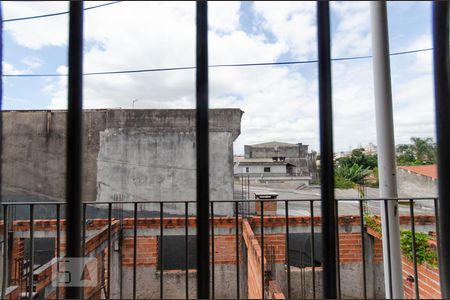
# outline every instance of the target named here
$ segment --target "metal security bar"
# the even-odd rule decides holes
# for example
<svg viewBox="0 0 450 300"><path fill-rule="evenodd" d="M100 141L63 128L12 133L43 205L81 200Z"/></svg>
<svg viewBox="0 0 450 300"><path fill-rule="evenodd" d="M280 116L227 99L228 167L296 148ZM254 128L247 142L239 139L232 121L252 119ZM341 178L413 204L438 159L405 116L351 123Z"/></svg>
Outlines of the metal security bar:
<svg viewBox="0 0 450 300"><path fill-rule="evenodd" d="M57 215L56 244L57 257L61 257L61 227L65 228L67 240L66 257L82 257L87 246L86 225L86 212L82 205L81 181L82 165L82 102L83 85L82 80L83 68L83 1L71 1L69 16L69 78L68 85L66 202L30 203L3 203L3 240L4 262L2 272L2 298L9 283L9 246L8 237L10 233L14 234L14 220L8 220L8 209L16 205L24 205L29 207L29 255L26 293L28 298L34 298L35 244L35 206L40 205L56 206ZM330 47L330 27L329 2L317 1L320 132L321 148L321 191L322 199L276 200L285 203L286 233L286 246L291 246L289 242L289 203L304 202L310 206L311 233L312 237L311 254L313 296L316 298L314 244L314 203L321 203L323 248L323 281L325 298L336 298L341 296L339 245L338 202L358 201L359 208L363 278L363 296L367 298L364 233L363 208L361 201L377 201L383 203L387 211L389 201L397 201L401 199L334 199L333 151ZM188 273L188 203L196 204L197 250L197 297L205 298L215 297L214 240L214 204L219 201L209 201L208 72L207 1L197 1L196 95L197 201L185 202L185 218L186 298L189 298ZM433 10L435 83L439 168L440 182L447 183L450 179L448 170L450 166L450 143L447 139L450 129L446 119L450 113L449 97L448 10L448 2L435 2ZM440 254L439 258L442 294L444 298L450 296L450 233L446 229L450 226L448 214L450 210L450 188L448 184L439 184L439 206L435 204L435 211L441 213L438 236ZM164 207L162 202L143 202L123 202L123 204L134 204L133 217L133 274L132 297L137 298L137 230L139 223L137 208L139 203L160 203L159 219L161 251L164 251ZM112 203L108 203L107 230L107 282L103 285L105 297L112 298L112 274L113 230ZM411 222L415 289L416 298L419 298L420 290L417 266L414 213L414 203L423 199L408 199ZM240 299L239 236L239 205L240 201L224 201L236 206L235 222L237 274L236 295ZM264 206L265 200L257 200L260 204L260 232L261 256L264 257L265 229L267 223ZM266 265L261 258L261 299L267 297ZM85 295L81 287L67 287L65 291L65 298L78 299ZM289 247L286 252L287 259L288 297L292 294L290 259ZM161 254L160 299L164 297L164 256ZM66 209L66 222L63 227L60 212L61 207ZM210 229L212 238L212 266L210 260ZM391 273L391 258L388 254L389 273ZM85 202L84 205L100 205L95 202ZM388 229L386 242L390 242ZM55 293L59 298L59 288Z"/></svg>
<svg viewBox="0 0 450 300"><path fill-rule="evenodd" d="M330 60L331 54L329 5L327 1L317 1L318 55L319 98L320 141L321 177L322 216L324 220L322 224L323 240L323 261L324 298L329 299L337 298L337 268L336 264L337 260L336 211L334 196L334 174L333 151L332 103L331 70L331 64Z"/></svg>
<svg viewBox="0 0 450 300"><path fill-rule="evenodd" d="M441 215L439 226L439 234L440 232L439 245L440 262L439 264L441 288L443 298L449 298L450 296L450 206L450 171L450 142L449 138L450 132L450 124L448 120L450 112L449 74L450 70L449 53L449 8L448 1L437 1L433 3L433 35L434 57L435 97L436 116L438 171L439 182L438 184L439 200L438 208Z"/></svg>
<svg viewBox="0 0 450 300"><path fill-rule="evenodd" d="M82 159L82 130L83 82L82 78L83 70L83 1L70 1L69 24L69 40L68 69L69 73L68 84L68 102L67 125L67 164L66 187L66 196L68 213L67 218L66 236L71 238L67 238L67 256L75 258L81 257L81 224L82 206L81 202L82 196L81 189ZM66 292L65 297L71 299L80 299L82 294L82 287L68 287ZM81 269L74 271L81 275ZM31 297L31 289L30 290L30 299Z"/></svg>
<svg viewBox="0 0 450 300"><path fill-rule="evenodd" d="M197 183L197 282L197 296L201 299L210 299L210 286L209 281L210 277L209 262L209 228L208 224L209 216L209 123L208 112L209 102L208 75L208 38L207 1L197 1L196 4L196 103L196 157L197 171L196 175Z"/></svg>
<svg viewBox="0 0 450 300"><path fill-rule="evenodd" d="M255 236L259 236L262 257L266 258L267 264L262 258L260 268L261 298L269 298L269 281L278 279L274 264L278 262L274 251L267 252L267 246L271 244L271 232L266 232L266 228L278 226L286 246L285 258L286 286L286 296L300 295L307 297L306 285L312 288L310 298L321 298L327 292L323 290L321 294L317 294L318 267L324 267L325 256L318 266L315 253L319 250L314 242L318 233L314 230L326 219L315 216L314 209L319 209L322 199L302 199L288 200L259 199L257 200L244 200L259 205L260 210L242 215L236 209L242 200L218 201L210 201L211 216L209 220L212 240L208 242L208 253L212 258L207 267L212 269L219 263L214 257L215 249L214 240L223 234L217 224L225 218L232 227L232 232L227 229L230 239L235 240L228 247L235 243L235 279L235 299L248 297L241 293L241 279L248 280L248 274L241 274L241 267L248 264L246 256L241 256L242 222L245 218L255 224ZM185 261L180 265L185 281L185 292L180 288L179 297L189 299L189 280L190 276L188 246L190 220L197 217L189 214L189 205L196 205L197 201L187 201L183 202L171 201L164 202L154 201L120 202L83 202L83 247L82 251L88 256L89 245L92 241L92 235L100 230L91 227L93 218L104 228L105 240L100 243L107 255L103 261L105 265L104 274L100 274L98 278L105 278L101 287L106 298L113 299L121 295L134 299L146 296L136 288L144 283L138 276L138 262L145 258L146 254L138 250L138 241L145 237L145 233L139 233L138 228L147 222L149 228L157 228L154 234L158 239L158 277L159 293L158 297L162 298L172 291L167 290L167 284L164 254L168 249L164 242L165 237L170 236L173 229L173 218L180 219L178 233L183 232L184 236L181 244L185 244L185 252L179 254ZM380 214L378 206L372 205L366 209L364 202L372 204L403 200L401 216L409 216L410 221L403 224L412 231L412 243L414 295L416 299L420 298L420 285L423 280L418 270L416 235L417 211L419 203L437 203L437 198L376 199L335 199L341 207L341 213L351 209L353 218L359 220L352 231L360 235L361 258L362 272L359 276L362 280L360 295L365 299L369 298L367 290L368 281L366 264L367 246L364 241L370 225L366 222L365 209L376 215ZM13 236L20 231L22 236L30 236L30 241L24 286L27 297L31 298L43 291L35 289L43 284L36 281L36 270L40 267L35 264L36 251L34 243L36 236L36 230L42 232L41 223L43 216L35 214L39 206L56 207L56 222L46 235L56 237L55 257L61 258L61 231L66 230L69 224L61 216L61 209L67 212L69 205L64 202L7 202L2 204L2 212L17 206L25 207L28 212L28 221L16 220L9 222ZM133 247L131 258L131 272L132 284L128 292L124 293L122 284L112 280L113 272L120 275L124 266L111 258L115 250L113 245L124 238L131 240ZM303 225L305 233L309 231L311 244L304 248L290 240L295 217L306 217L310 220ZM215 213L214 206L228 204L234 212L234 216L220 216ZM130 210L120 212L126 216L119 219L111 217L118 212L112 205L114 203L129 204ZM222 281L215 280L211 276L211 296L220 297ZM164 211L165 205L171 206L179 205L178 214L168 216ZM300 279L294 280L291 273L295 265L294 261L300 261ZM104 210L96 216L85 212L94 207ZM275 202L278 207L275 214L269 210L267 205ZM313 275L308 279L305 266L309 265ZM342 225L338 225L335 233L343 232ZM144 205L153 205L154 210L144 209ZM427 209L428 215L438 220L437 216L428 213L434 209ZM144 216L138 216L138 205L143 205L140 211ZM8 270L3 269L2 277L6 279ZM342 282L342 272L336 278L338 282ZM302 289L300 294L294 292L298 287ZM294 253L300 253L300 257L293 258ZM10 253L6 242L5 253ZM89 296L83 293L79 298ZM3 226L3 233L8 226ZM23 226L28 226L25 232ZM302 211L299 216L298 209Z"/></svg>

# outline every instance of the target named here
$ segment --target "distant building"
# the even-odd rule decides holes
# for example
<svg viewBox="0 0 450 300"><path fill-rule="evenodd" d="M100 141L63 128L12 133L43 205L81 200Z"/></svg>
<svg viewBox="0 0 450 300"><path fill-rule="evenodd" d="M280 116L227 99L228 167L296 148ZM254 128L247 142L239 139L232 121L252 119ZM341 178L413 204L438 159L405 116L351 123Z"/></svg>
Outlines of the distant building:
<svg viewBox="0 0 450 300"><path fill-rule="evenodd" d="M420 165L418 166L397 166L397 178L398 192L400 197L437 197L437 165Z"/></svg>
<svg viewBox="0 0 450 300"><path fill-rule="evenodd" d="M245 145L244 149L245 153L245 159L270 159L275 162L278 161L287 163L292 165L292 176L302 176L315 177L316 171L316 165L315 160L316 152L308 153L308 145L303 145L302 143L294 144L273 141L265 143L250 145Z"/></svg>
<svg viewBox="0 0 450 300"><path fill-rule="evenodd" d="M363 153L367 155L373 155L377 154L377 146L372 143L368 143L367 145L362 148L364 149Z"/></svg>
<svg viewBox="0 0 450 300"><path fill-rule="evenodd" d="M337 160L341 158L350 156L351 155L351 151L342 151L334 153L334 160Z"/></svg>
<svg viewBox="0 0 450 300"><path fill-rule="evenodd" d="M252 176L262 177L285 176L293 176L293 171L295 166L291 164L284 161L277 161L270 159L244 159L236 162L234 171L235 175L242 174Z"/></svg>

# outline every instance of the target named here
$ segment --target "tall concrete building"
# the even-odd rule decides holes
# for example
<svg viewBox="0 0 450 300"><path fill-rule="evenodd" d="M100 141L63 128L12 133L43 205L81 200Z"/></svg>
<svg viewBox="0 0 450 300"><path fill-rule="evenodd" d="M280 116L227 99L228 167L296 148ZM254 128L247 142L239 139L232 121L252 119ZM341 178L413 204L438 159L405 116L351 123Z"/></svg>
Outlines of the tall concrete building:
<svg viewBox="0 0 450 300"><path fill-rule="evenodd" d="M293 169L292 174L296 176L312 176L313 178L316 171L315 158L315 153L308 153L308 145L304 145L301 143L295 144L272 141L272 142L250 145L244 145L245 157L247 159L271 159L275 161L284 161L294 166Z"/></svg>
<svg viewBox="0 0 450 300"><path fill-rule="evenodd" d="M196 166L195 109L155 110L100 109L101 110L84 110L82 201L113 201L117 199L124 201L183 201L196 199ZM44 111L3 111L3 153L2 158L3 188L13 188L33 194L40 195L56 200L64 200L66 188L66 125L67 111ZM210 200L233 200L233 141L239 136L242 111L238 109L211 109L210 114ZM181 205L166 204L164 210L168 213L184 209ZM216 210L224 214L231 214L231 209L222 209L218 206ZM146 209L151 209L151 205L145 205ZM155 210L159 210L159 205L155 205ZM132 204L127 207L132 210Z"/></svg>

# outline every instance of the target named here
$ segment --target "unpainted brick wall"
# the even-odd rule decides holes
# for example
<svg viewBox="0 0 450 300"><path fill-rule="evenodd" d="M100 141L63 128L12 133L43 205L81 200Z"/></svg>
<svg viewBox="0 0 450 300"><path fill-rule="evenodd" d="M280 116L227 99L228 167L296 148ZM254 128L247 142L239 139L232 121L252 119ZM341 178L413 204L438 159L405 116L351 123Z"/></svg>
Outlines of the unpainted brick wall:
<svg viewBox="0 0 450 300"><path fill-rule="evenodd" d="M434 268L425 263L423 264L417 264L418 277L419 281L419 296L423 299L441 299L439 272L438 268ZM406 257L402 256L402 271L403 275L404 297L407 299L416 299L415 289L414 266L412 261L409 261ZM379 236L375 234L374 236L374 263L383 263L382 241ZM423 221L429 221L430 218L423 218Z"/></svg>
<svg viewBox="0 0 450 300"><path fill-rule="evenodd" d="M20 265L19 261L24 259L24 252L25 246L24 239L22 238L14 238L12 244L12 255L10 265L10 275L11 283L15 284L19 284L19 265Z"/></svg>
<svg viewBox="0 0 450 300"><path fill-rule="evenodd" d="M262 276L261 261L261 249L255 237L252 229L249 223L244 219L242 227L243 237L247 247L247 267L248 289L248 299L262 299L262 284L261 280Z"/></svg>
<svg viewBox="0 0 450 300"><path fill-rule="evenodd" d="M419 294L421 299L441 299L440 285L439 280L439 270L430 266L426 264L418 264L417 267L419 282ZM414 268L413 262L402 256L403 281L404 285L404 292L405 298L410 299L416 298L415 293Z"/></svg>
<svg viewBox="0 0 450 300"><path fill-rule="evenodd" d="M249 223L244 219L242 226L243 237L247 247L247 263L248 299L261 299L262 291L262 268L261 264L263 259L265 271L268 266L265 257L262 257L261 248ZM273 280L268 282L268 299L285 299L284 295L281 290L276 281ZM279 239L279 235L270 235L275 240ZM281 251L281 248L275 251Z"/></svg>

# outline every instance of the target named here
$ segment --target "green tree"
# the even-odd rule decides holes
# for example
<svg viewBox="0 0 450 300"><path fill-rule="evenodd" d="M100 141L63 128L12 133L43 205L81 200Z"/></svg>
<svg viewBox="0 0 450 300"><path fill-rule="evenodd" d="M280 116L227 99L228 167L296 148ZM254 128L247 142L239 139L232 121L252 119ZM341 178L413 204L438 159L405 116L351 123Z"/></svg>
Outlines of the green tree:
<svg viewBox="0 0 450 300"><path fill-rule="evenodd" d="M431 137L426 138L412 137L411 140L411 144L402 144L397 146L397 165L418 165L431 164L435 163L436 157L436 147Z"/></svg>
<svg viewBox="0 0 450 300"><path fill-rule="evenodd" d="M365 150L362 148L352 150L351 156L339 158L338 161L338 165L341 166L345 165L349 167L353 166L354 165L362 166L363 168L367 168L371 170L376 167L377 167L377 155L366 155L363 151Z"/></svg>
<svg viewBox="0 0 450 300"><path fill-rule="evenodd" d="M354 164L351 166L344 164L343 165L339 165L335 170L335 176L338 178L342 178L355 184L363 184L365 178L371 174L371 170L367 167L365 167L361 165Z"/></svg>

